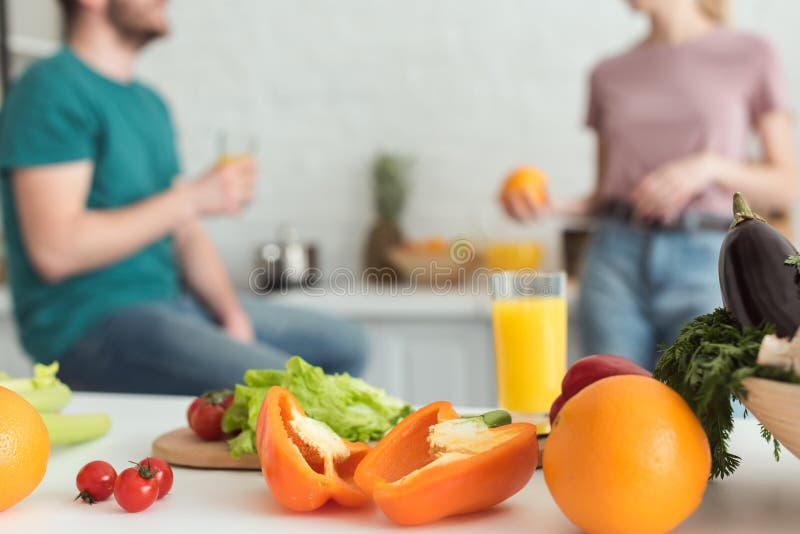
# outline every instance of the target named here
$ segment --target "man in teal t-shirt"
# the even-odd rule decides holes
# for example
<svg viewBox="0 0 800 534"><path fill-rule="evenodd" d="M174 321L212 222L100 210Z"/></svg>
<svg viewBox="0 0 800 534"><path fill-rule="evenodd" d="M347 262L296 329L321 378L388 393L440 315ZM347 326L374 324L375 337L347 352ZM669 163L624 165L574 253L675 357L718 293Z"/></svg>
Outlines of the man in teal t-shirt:
<svg viewBox="0 0 800 534"><path fill-rule="evenodd" d="M39 362L60 359L63 379L84 389L196 394L213 387L232 386L248 368L280 367L290 354L297 353L334 371L357 371L365 358L361 330L346 322L283 308L255 298L238 299L214 246L198 220L204 215L237 213L251 199L256 165L249 157L215 166L194 180L175 180L179 170L172 124L167 107L154 91L134 79L133 68L142 46L168 31L164 2L157 0L109 0L105 3L61 0L69 30L69 47L33 66L13 85L0 114L0 171L2 175L2 206L14 307L23 346Z"/></svg>
<svg viewBox="0 0 800 534"><path fill-rule="evenodd" d="M59 187L71 187L77 183L88 210L120 208L169 190L178 170L171 124L165 105L154 92L138 82L118 82L100 75L86 65L68 48L34 66L17 82L5 103L0 124L0 164L3 168L2 199L15 308L24 346L37 360L48 361L62 354L90 324L117 308L152 299L178 297L178 270L173 253L173 238L166 233L141 245L141 249L118 255L117 261L106 265L105 257L84 269L69 265L85 260L79 247L93 246L79 241L90 239L62 229L62 243L41 243L39 255L33 236L23 239L20 224L38 224L18 212L9 177L15 169L37 168L78 161L74 174L92 175L87 196L85 179L65 175ZM61 201L56 192L48 192L53 204ZM56 258L55 246L63 247L62 258Z"/></svg>

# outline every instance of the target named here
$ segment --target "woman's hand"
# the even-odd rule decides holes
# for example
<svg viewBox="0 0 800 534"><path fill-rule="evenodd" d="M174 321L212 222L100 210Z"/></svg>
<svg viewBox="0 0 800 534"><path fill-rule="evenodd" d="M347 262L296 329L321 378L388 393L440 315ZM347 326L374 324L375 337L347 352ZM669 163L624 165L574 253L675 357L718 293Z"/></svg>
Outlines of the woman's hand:
<svg viewBox="0 0 800 534"><path fill-rule="evenodd" d="M719 173L721 163L718 158L708 153L703 153L664 165L647 175L631 194L631 198L635 213L640 219L669 223L675 220L684 210L694 197L712 184Z"/></svg>
<svg viewBox="0 0 800 534"><path fill-rule="evenodd" d="M511 217L519 222L528 222L533 221L550 214L552 209L549 200L544 203L537 202L532 192L524 189L516 189L518 190L504 191L500 193L500 201L506 213Z"/></svg>
<svg viewBox="0 0 800 534"><path fill-rule="evenodd" d="M242 310L237 310L226 315L221 321L221 325L226 334L230 337L242 343L249 344L255 342L255 332L252 322L247 314Z"/></svg>

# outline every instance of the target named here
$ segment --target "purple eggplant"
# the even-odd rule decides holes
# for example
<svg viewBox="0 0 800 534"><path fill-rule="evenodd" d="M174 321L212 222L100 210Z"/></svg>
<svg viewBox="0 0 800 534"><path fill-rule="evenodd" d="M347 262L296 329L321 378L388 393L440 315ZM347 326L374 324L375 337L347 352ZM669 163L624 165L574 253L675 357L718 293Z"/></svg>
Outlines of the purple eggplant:
<svg viewBox="0 0 800 534"><path fill-rule="evenodd" d="M800 294L798 290L798 269L786 264L787 257L798 254L797 249L781 234L759 216L753 213L740 193L735 193L733 203L734 221L722 245L719 261L719 277L723 301L726 308L743 326L755 326L765 322L774 324L778 335L782 337L792 337L800 325Z"/></svg>

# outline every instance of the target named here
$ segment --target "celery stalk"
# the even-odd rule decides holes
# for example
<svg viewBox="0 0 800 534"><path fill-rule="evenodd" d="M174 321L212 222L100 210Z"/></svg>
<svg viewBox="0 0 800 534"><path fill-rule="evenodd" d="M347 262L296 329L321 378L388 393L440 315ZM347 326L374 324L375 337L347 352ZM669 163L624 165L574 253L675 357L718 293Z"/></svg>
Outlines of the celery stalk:
<svg viewBox="0 0 800 534"><path fill-rule="evenodd" d="M59 411L67 405L71 398L71 390L55 376L59 368L57 361L49 365L37 364L34 368L34 378L0 378L0 387L4 387L17 393L27 400L38 412L54 412Z"/></svg>
<svg viewBox="0 0 800 534"><path fill-rule="evenodd" d="M5 387L17 393L30 403L38 412L42 413L57 412L64 408L69 402L71 398L71 390L63 383L49 387L45 389L39 389L27 388L23 385L13 384L7 385L7 382L18 382L24 379L17 379L10 381L0 381L0 386Z"/></svg>
<svg viewBox="0 0 800 534"><path fill-rule="evenodd" d="M48 365L38 364L34 366L34 377L10 379L7 374L0 373L0 387L4 387L17 393L29 402L40 414L48 430L51 445L68 445L82 443L96 439L106 434L112 425L108 416L104 414L85 414L65 415L56 413L65 407L71 399L72 391L56 377L59 368L58 361Z"/></svg>
<svg viewBox="0 0 800 534"><path fill-rule="evenodd" d="M33 369L36 375L32 378L12 378L0 381L0 386L19 394L27 401L31 403L37 412L56 412L64 408L69 402L72 397L72 391L60 380L55 377L55 373L58 372L58 361L49 366L38 365Z"/></svg>
<svg viewBox="0 0 800 534"><path fill-rule="evenodd" d="M41 414L49 433L51 445L69 445L81 443L96 439L106 434L111 429L111 421L106 414L63 414L43 413Z"/></svg>

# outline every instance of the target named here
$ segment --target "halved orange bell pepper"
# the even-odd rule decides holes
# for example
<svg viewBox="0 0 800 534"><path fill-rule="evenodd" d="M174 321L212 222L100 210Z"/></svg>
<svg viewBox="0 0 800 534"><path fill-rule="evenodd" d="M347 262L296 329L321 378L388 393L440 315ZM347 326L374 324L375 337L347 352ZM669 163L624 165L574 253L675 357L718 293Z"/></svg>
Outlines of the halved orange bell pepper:
<svg viewBox="0 0 800 534"><path fill-rule="evenodd" d="M287 390L279 386L274 386L269 389L261 408L256 431L256 443L263 474L273 496L287 508L299 512L315 510L331 499L344 506L355 507L366 504L370 497L353 483L354 470L370 449L367 444L350 442L339 437L326 424L307 417L296 398Z"/></svg>
<svg viewBox="0 0 800 534"><path fill-rule="evenodd" d="M481 510L499 503L512 496L526 485L536 469L538 458L538 444L535 424L519 423L494 425L489 419L494 413L479 417L461 419L448 402L435 402L409 415L387 434L361 462L355 472L356 483L373 498L381 510L397 524L413 525L431 522L448 516Z"/></svg>

